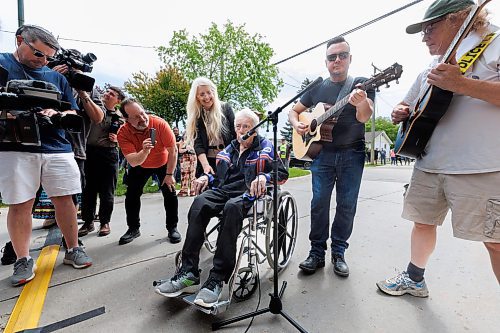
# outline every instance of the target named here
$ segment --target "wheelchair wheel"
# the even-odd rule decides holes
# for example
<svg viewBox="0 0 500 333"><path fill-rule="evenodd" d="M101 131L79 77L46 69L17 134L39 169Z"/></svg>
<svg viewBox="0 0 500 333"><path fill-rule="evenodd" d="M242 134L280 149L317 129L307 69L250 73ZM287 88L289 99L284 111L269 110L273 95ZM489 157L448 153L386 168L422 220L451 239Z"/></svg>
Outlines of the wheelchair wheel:
<svg viewBox="0 0 500 333"><path fill-rule="evenodd" d="M218 235L219 228L220 226L220 222L219 218L215 219L214 217L209 223L206 229L205 228L204 237L205 239L204 244L207 249L210 253L215 253L216 247L216 243Z"/></svg>
<svg viewBox="0 0 500 333"><path fill-rule="evenodd" d="M279 269L285 268L289 262L295 248L298 224L298 217L297 206L295 200L288 191L281 191L278 198L278 244L278 253L276 257L274 254L274 223L272 213L269 219L268 226L266 229L266 247L267 259L270 266L274 268L274 258L277 257L277 264Z"/></svg>
<svg viewBox="0 0 500 333"><path fill-rule="evenodd" d="M235 278L236 279L233 292L233 297L238 301L243 301L249 299L253 295L257 288L258 284L258 275L255 270L249 267L244 267L239 269L237 274Z"/></svg>

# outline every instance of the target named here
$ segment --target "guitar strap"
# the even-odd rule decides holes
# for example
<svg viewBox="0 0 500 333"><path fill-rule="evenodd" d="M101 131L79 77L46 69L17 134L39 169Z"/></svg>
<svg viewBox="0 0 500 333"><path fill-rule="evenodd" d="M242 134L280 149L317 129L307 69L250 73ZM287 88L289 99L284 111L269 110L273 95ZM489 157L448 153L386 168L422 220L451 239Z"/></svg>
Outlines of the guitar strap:
<svg viewBox="0 0 500 333"><path fill-rule="evenodd" d="M349 75L346 79L346 80L339 93L336 101L335 104L337 103L351 92L353 83L354 82L354 78L350 76ZM331 123L335 121L334 119L335 117L326 121L327 123ZM342 112L342 110L345 106L341 108L336 112Z"/></svg>
<svg viewBox="0 0 500 333"><path fill-rule="evenodd" d="M337 103L351 92L354 79L352 76L348 76L341 90L338 95L336 102Z"/></svg>
<svg viewBox="0 0 500 333"><path fill-rule="evenodd" d="M498 35L499 31L492 33L488 34L479 44L463 55L458 62L460 70L463 75L467 70L479 57L486 48Z"/></svg>

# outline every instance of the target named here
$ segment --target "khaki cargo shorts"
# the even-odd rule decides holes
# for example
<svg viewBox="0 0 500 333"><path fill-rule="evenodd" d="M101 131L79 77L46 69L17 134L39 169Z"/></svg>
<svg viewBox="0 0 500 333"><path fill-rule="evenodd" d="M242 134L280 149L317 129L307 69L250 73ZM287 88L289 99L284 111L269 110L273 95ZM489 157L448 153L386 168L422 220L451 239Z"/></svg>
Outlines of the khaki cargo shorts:
<svg viewBox="0 0 500 333"><path fill-rule="evenodd" d="M455 237L474 241L500 243L500 172L461 175L453 174L439 174L424 172L418 169L414 169L410 185L405 196L402 217L413 222L432 225L441 225L450 209L452 213L452 221L453 233Z"/></svg>

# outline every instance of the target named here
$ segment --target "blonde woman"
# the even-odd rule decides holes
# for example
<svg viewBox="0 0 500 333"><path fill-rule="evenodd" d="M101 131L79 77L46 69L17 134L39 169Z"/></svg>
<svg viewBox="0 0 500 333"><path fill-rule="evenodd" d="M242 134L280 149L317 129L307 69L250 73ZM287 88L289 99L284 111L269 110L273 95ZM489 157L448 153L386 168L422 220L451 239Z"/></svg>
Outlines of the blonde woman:
<svg viewBox="0 0 500 333"><path fill-rule="evenodd" d="M198 160L197 177L202 174L214 174L216 167L216 155L235 138L234 119L234 114L230 105L220 101L215 84L210 79L203 77L199 77L194 80L191 86L186 108L188 117L186 130L187 142L193 144Z"/></svg>

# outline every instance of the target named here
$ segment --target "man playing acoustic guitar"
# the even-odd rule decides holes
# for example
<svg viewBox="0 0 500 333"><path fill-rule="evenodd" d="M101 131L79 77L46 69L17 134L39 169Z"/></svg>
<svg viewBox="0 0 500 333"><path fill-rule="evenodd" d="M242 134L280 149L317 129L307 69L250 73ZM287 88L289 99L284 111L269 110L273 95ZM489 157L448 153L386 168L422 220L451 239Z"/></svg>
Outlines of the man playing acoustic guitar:
<svg viewBox="0 0 500 333"><path fill-rule="evenodd" d="M394 277L377 283L378 288L385 293L398 296L408 293L414 296L427 297L428 291L424 278L424 270L436 244L437 226L442 224L450 208L452 213L451 220L455 237L484 243L489 253L494 273L500 283L500 154L498 154L500 117L500 39L490 33L498 32L498 28L488 23L486 11L469 0L437 0L428 8L422 21L406 28L407 33L421 33L431 55L438 56L432 66L420 75L402 102L393 109L392 122L397 123L408 120L410 110L417 104L423 86L428 84L453 93L451 102L446 112L437 125L422 155L417 159L409 188L405 196L402 217L414 222L411 238L411 259L406 270ZM456 39L468 23L472 27L461 43ZM458 44L455 52L451 53L451 61L443 63L442 59L452 49L454 42ZM474 61L474 54L480 54ZM462 75L461 68L466 69ZM474 19L469 13L476 15Z"/></svg>
<svg viewBox="0 0 500 333"><path fill-rule="evenodd" d="M323 142L321 150L314 159L311 165L313 197L311 203L311 228L309 236L311 247L308 258L298 266L306 273L314 273L317 268L325 267L325 253L327 249L327 241L329 237L329 214L331 197L334 185L336 184L336 199L337 203L335 216L331 229L331 248L334 271L337 275L348 277L349 269L344 258L344 253L348 245L348 240L352 232L358 196L364 165L365 155L364 134L365 130L364 123L370 119L373 109L374 90L364 91L355 87L359 83L364 82L366 78L352 78L347 74L352 58L350 54L350 47L343 37L335 37L327 43L325 64L330 74L329 80L324 80L322 84L305 93L297 104L293 106L289 113L289 120L297 133L301 135L309 131L309 125L299 121L299 114L320 102L332 105L349 94L349 102L338 118L334 120L334 125L332 130L323 124L322 130L328 129L331 142Z"/></svg>

